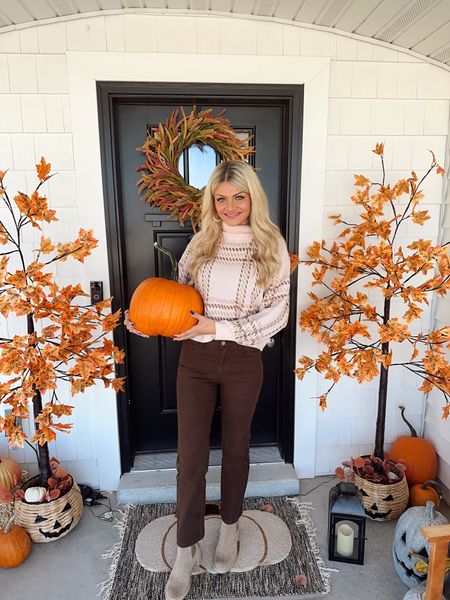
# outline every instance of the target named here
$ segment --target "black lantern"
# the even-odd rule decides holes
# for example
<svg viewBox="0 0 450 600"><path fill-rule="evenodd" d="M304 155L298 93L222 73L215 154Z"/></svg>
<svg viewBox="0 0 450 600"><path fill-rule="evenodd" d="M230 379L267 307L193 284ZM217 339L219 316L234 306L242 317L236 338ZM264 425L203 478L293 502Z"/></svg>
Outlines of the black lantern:
<svg viewBox="0 0 450 600"><path fill-rule="evenodd" d="M365 526L366 519L361 500L361 494L353 483L341 482L330 490L329 499L329 526L328 530L329 548L329 560L360 564L364 563Z"/></svg>

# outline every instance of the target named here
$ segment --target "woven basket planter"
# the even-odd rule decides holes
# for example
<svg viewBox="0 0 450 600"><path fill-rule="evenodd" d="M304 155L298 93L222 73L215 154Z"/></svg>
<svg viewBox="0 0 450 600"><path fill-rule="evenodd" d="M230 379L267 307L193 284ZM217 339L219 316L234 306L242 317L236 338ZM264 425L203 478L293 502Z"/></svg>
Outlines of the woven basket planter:
<svg viewBox="0 0 450 600"><path fill-rule="evenodd" d="M386 521L398 518L405 510L408 504L409 498L409 489L405 475L399 482L389 484L381 484L368 481L361 477L355 472L354 479L354 483L362 491L362 501L367 516L373 520L380 521ZM396 464L392 462L394 473Z"/></svg>
<svg viewBox="0 0 450 600"><path fill-rule="evenodd" d="M74 480L71 489L60 497L49 502L35 503L30 503L23 500L16 500L14 506L15 522L27 531L33 542L45 543L57 540L68 534L78 523L81 517L83 509L83 500L78 486ZM27 481L21 486L23 490L40 484L40 474Z"/></svg>
<svg viewBox="0 0 450 600"><path fill-rule="evenodd" d="M14 501L9 504L0 501L0 528L4 528L12 515L14 511Z"/></svg>

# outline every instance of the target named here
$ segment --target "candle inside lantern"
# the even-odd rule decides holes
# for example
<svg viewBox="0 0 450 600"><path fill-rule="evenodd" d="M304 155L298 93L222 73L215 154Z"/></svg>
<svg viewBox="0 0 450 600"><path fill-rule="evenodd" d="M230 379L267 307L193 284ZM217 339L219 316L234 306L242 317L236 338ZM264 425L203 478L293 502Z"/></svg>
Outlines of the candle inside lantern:
<svg viewBox="0 0 450 600"><path fill-rule="evenodd" d="M347 524L344 523L337 527L337 544L336 549L338 553L342 556L349 557L353 555L354 540L355 534L353 529Z"/></svg>

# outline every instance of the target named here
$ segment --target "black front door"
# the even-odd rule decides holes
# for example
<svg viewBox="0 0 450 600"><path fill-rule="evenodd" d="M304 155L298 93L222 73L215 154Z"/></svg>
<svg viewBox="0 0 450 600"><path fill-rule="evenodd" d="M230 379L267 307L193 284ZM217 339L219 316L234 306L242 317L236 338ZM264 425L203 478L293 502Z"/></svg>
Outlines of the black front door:
<svg viewBox="0 0 450 600"><path fill-rule="evenodd" d="M158 209L145 203L139 198L136 183L139 178L136 168L143 163L143 155L135 149L144 143L148 128L166 120L172 111L182 106L187 115L195 105L199 110L212 107L214 116L226 108L224 115L241 135L254 135L250 143L256 147L256 152L249 160L256 168L269 199L271 218L280 228L287 240L290 251L297 251L288 238L295 213L287 200L290 191L289 176L291 145L289 112L283 99L268 101L267 97L250 99L185 95L175 100L149 97L139 98L128 95L108 104L113 130L111 154L115 181L115 211L120 240L122 310L129 306L132 294L142 280L150 276L170 277L170 260L152 247L154 241L172 250L179 259L193 232L189 221L183 226ZM176 409L176 372L181 343L162 337L142 338L125 331L126 368L130 441L135 453L176 450L177 440ZM293 378L292 369L286 368L286 346L297 324L291 316L289 327L275 336L273 346L263 349L264 381L252 426L252 445L279 445L282 456L286 456L286 432L294 414L286 415L289 404L283 396L290 387L285 376ZM194 186L202 188L220 157L211 149L203 153L194 147L186 151L179 164L183 176ZM211 447L220 447L220 405L218 401L211 437Z"/></svg>

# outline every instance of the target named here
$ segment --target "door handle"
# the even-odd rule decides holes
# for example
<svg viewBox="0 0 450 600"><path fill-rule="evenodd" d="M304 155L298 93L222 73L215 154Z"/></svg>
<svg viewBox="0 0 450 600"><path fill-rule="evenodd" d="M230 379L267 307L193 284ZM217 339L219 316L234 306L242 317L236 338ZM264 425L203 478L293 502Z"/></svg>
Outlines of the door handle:
<svg viewBox="0 0 450 600"><path fill-rule="evenodd" d="M274 338L270 338L267 343L267 347L271 348L275 345L275 341Z"/></svg>

